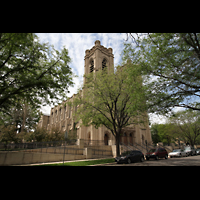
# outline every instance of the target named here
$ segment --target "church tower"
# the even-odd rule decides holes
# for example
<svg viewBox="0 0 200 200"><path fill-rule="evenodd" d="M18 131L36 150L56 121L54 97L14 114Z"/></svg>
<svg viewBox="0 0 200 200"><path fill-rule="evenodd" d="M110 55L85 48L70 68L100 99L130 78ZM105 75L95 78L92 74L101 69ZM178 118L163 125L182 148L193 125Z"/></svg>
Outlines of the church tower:
<svg viewBox="0 0 200 200"><path fill-rule="evenodd" d="M85 56L84 60L85 60L84 70L84 74L86 75L90 73L94 73L107 67L109 71L114 72L114 56L112 52L112 48L107 48L101 45L99 40L96 40L95 42L95 46L93 46L89 51L88 48L85 52ZM84 84L85 82L85 77L84 79Z"/></svg>
<svg viewBox="0 0 200 200"><path fill-rule="evenodd" d="M73 118L73 113L77 111L78 107L71 107L67 105L67 101L72 101L75 94L66 101L63 101L62 104L51 108L51 112L50 116L43 116L38 124L38 127L44 128L51 132L54 128L58 128L58 130L62 130L69 133L70 130L73 130L75 125L77 129L77 139L83 139L85 142L85 144L96 145L96 141L99 141L99 144L104 146L104 147L104 149L109 150L105 146L114 145L115 145L115 138L109 130L104 126L100 126L97 130L94 125L86 126L81 125L81 120L77 123L73 123L75 122ZM101 45L99 40L95 40L95 44L92 48L85 51L85 55L84 60L85 60L84 69L84 74L87 75L91 73L95 73L105 68L107 68L109 72L114 73L114 56L112 52L112 48L107 48ZM120 141L126 145L130 144L134 144L136 143L145 146L147 141L148 145L152 143L151 132L148 123L144 125L130 125L124 128L123 127L123 132L121 138L120 136ZM81 95L84 95L84 87L81 93ZM84 84L85 82L85 76L84 78ZM142 148L143 151L146 148Z"/></svg>

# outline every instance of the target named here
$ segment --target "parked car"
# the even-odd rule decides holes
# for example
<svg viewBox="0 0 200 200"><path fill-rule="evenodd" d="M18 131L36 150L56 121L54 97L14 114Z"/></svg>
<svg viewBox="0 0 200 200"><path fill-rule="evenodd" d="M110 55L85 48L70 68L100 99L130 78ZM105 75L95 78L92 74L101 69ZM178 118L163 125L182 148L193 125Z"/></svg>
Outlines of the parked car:
<svg viewBox="0 0 200 200"><path fill-rule="evenodd" d="M200 149L199 148L197 149L196 150L197 155L200 155Z"/></svg>
<svg viewBox="0 0 200 200"><path fill-rule="evenodd" d="M189 154L185 151L181 149L174 149L173 151L168 154L168 155L170 158L175 157L189 156L187 155Z"/></svg>
<svg viewBox="0 0 200 200"><path fill-rule="evenodd" d="M188 146L186 147L185 147L184 151L188 153L188 155L194 156L192 155L197 155L196 150L194 147Z"/></svg>
<svg viewBox="0 0 200 200"><path fill-rule="evenodd" d="M166 150L167 149L161 148L154 148L152 149L148 152L146 154L146 160L149 160L151 158L155 158L157 161L159 158L163 158L167 159L168 158L168 154Z"/></svg>
<svg viewBox="0 0 200 200"><path fill-rule="evenodd" d="M139 161L143 162L144 160L144 154L140 151L127 151L123 153L119 156L121 157L116 157L115 160L118 164L121 163L126 163L130 164L132 162Z"/></svg>

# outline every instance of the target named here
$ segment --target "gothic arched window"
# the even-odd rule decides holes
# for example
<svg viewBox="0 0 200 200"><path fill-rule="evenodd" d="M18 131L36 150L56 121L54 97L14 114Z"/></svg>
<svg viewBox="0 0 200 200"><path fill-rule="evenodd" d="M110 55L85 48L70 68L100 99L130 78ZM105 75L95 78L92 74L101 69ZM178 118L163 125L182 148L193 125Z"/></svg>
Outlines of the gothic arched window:
<svg viewBox="0 0 200 200"><path fill-rule="evenodd" d="M94 68L94 62L93 58L90 62L90 73L93 72Z"/></svg>
<svg viewBox="0 0 200 200"><path fill-rule="evenodd" d="M102 71L106 66L106 59L104 58L102 62Z"/></svg>

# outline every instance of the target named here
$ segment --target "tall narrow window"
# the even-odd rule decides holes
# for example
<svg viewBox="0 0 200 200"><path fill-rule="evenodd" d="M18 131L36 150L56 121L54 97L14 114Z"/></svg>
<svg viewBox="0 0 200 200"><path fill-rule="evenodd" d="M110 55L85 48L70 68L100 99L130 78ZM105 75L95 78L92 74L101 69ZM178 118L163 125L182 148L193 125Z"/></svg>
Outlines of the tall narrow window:
<svg viewBox="0 0 200 200"><path fill-rule="evenodd" d="M55 121L54 122L56 123L58 115L57 117L57 110L55 111L55 115L54 119Z"/></svg>
<svg viewBox="0 0 200 200"><path fill-rule="evenodd" d="M61 120L61 107L59 110L59 120Z"/></svg>
<svg viewBox="0 0 200 200"><path fill-rule="evenodd" d="M94 62L93 58L90 62L90 73L93 72L94 68Z"/></svg>
<svg viewBox="0 0 200 200"><path fill-rule="evenodd" d="M66 104L64 107L64 114L63 119L65 119L66 108Z"/></svg>
<svg viewBox="0 0 200 200"><path fill-rule="evenodd" d="M71 107L69 107L69 119L71 116Z"/></svg>
<svg viewBox="0 0 200 200"><path fill-rule="evenodd" d="M104 58L102 62L102 71L105 67L106 69L106 59Z"/></svg>

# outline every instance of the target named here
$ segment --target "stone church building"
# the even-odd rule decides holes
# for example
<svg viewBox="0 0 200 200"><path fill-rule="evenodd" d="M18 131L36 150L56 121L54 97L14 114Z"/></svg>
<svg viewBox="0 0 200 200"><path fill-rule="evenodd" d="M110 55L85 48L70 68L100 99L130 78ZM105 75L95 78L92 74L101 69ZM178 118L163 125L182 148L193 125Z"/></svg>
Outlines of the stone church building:
<svg viewBox="0 0 200 200"><path fill-rule="evenodd" d="M80 123L74 123L72 116L74 111L75 113L77 108L72 108L67 105L66 102L62 102L61 104L51 108L50 116L42 115L40 120L38 124L38 127L47 129L50 132L52 128L56 128L64 131L68 133L76 127L77 131L77 139L84 139L88 141L103 141L103 145L115 145L115 139L111 132L104 126L102 126L97 129L93 126L86 127L84 126L80 126ZM85 59L84 72L85 74L94 73L106 67L110 70L114 72L114 56L112 52L112 48L107 48L101 45L99 40L96 40L94 46L89 50L85 50L85 56L84 61ZM142 145L140 144L152 143L151 132L148 124L144 125L130 125L123 129L123 134L121 138L121 142L125 144L132 143L132 144L136 143ZM74 94L71 98L66 101L73 101ZM148 117L147 113L145 117ZM85 77L84 82L85 84Z"/></svg>

